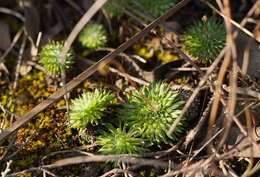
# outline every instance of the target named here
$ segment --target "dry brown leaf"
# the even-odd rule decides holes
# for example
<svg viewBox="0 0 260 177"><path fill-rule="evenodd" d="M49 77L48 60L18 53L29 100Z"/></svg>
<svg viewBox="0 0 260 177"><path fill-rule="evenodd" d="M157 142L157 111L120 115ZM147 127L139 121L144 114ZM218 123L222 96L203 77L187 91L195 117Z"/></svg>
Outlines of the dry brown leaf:
<svg viewBox="0 0 260 177"><path fill-rule="evenodd" d="M19 69L19 73L23 76L27 75L31 70L32 68L32 66L27 64L28 63L23 62L20 67Z"/></svg>

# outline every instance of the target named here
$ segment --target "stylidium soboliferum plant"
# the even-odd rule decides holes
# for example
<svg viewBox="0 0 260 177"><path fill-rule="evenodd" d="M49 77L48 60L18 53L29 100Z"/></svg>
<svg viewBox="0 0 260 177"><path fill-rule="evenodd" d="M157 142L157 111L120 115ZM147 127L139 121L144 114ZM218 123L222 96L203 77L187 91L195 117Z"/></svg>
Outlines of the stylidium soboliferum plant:
<svg viewBox="0 0 260 177"><path fill-rule="evenodd" d="M122 104L120 108L116 109L117 113L116 122L120 122L120 126L116 127L109 123L105 123L107 131L102 130L97 132L101 133L97 138L96 144L101 147L98 151L104 154L125 154L145 152L149 146L154 145L161 147L162 144L171 144L173 140L177 141L186 131L186 118L183 118L172 135L168 135L167 132L175 120L180 115L185 101L182 101L178 91L171 90L170 86L166 83L162 82L156 82L140 89L127 96L127 102ZM110 92L102 91L96 89L94 92L89 92L83 93L81 97L72 100L72 104L70 107L70 113L69 126L72 128L77 128L80 132L84 134L84 131L90 123L97 125L107 109L108 106L115 97Z"/></svg>
<svg viewBox="0 0 260 177"><path fill-rule="evenodd" d="M86 92L82 94L79 98L76 98L72 100L72 104L70 105L69 116L69 125L71 128L84 129L90 124L95 124L96 126L99 122L99 121L104 114L104 113L107 109L107 107L114 98L115 98L114 95L109 92L96 89L94 92Z"/></svg>
<svg viewBox="0 0 260 177"><path fill-rule="evenodd" d="M125 127L121 128L121 126L118 127L120 128L116 128L111 124L106 124L108 131L101 131L101 135L97 137L97 139L96 144L100 146L99 152L103 154L130 154L144 152L148 150L144 148L144 140L136 137L136 132L132 131L131 129L127 131Z"/></svg>
<svg viewBox="0 0 260 177"><path fill-rule="evenodd" d="M45 70L52 75L57 75L61 74L62 65L61 60L61 58L64 46L63 42L56 42L54 41L44 46L41 51L39 55L39 63L42 64ZM67 70L71 69L72 66L74 62L72 51L69 51L66 55L65 66L63 67Z"/></svg>
<svg viewBox="0 0 260 177"><path fill-rule="evenodd" d="M174 121L180 114L182 110L184 102L180 98L178 91L173 91L168 84L162 82L158 82L150 85L139 90L128 96L126 103L122 105L122 108L118 109L118 118L124 122L126 126L130 128L134 131L141 137L146 140L147 140L152 144L156 144L160 147L159 143L163 143L167 144L171 143L171 140L177 140L182 133L185 132L185 122L184 120L179 123L175 131L171 136L167 135L167 132Z"/></svg>
<svg viewBox="0 0 260 177"><path fill-rule="evenodd" d="M87 24L83 29L80 34L79 36L79 40L82 45L83 46L88 48L93 49L100 47L102 47L106 44L107 40L107 33L103 25L101 24Z"/></svg>
<svg viewBox="0 0 260 177"><path fill-rule="evenodd" d="M225 45L226 32L225 31L224 25L216 21L216 20L212 18L206 19L208 18L203 18L203 20L195 23L187 29L187 31L183 34L182 39L184 48L189 54L202 62L206 63L211 62L215 59Z"/></svg>

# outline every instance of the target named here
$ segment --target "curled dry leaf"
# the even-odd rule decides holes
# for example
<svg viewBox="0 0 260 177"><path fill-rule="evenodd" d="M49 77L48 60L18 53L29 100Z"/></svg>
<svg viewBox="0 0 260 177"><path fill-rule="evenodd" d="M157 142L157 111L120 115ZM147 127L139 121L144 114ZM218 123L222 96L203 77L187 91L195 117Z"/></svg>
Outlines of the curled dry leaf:
<svg viewBox="0 0 260 177"><path fill-rule="evenodd" d="M25 62L23 62L20 67L19 72L22 76L25 76L31 71L32 67L33 66L29 65Z"/></svg>

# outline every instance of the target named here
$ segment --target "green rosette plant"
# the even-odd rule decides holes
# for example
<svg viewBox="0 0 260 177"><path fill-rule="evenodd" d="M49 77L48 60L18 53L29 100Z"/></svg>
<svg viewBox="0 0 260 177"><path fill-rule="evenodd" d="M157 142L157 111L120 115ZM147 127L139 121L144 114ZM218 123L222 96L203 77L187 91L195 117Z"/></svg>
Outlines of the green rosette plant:
<svg viewBox="0 0 260 177"><path fill-rule="evenodd" d="M107 127L108 131L101 131L101 135L97 137L96 144L102 147L97 151L105 155L110 154L130 154L144 152L148 150L143 147L145 143L143 139L139 138L136 137L136 132L132 131L133 130L126 131L126 128L124 127L115 128L112 124L106 124L106 129Z"/></svg>
<svg viewBox="0 0 260 177"><path fill-rule="evenodd" d="M218 55L225 45L225 41L226 35L225 28L223 24L218 22L214 19L212 18L208 18L210 19L203 20L195 23L187 29L187 31L183 34L182 38L184 49L192 56L204 63L212 62Z"/></svg>
<svg viewBox="0 0 260 177"><path fill-rule="evenodd" d="M98 122L104 114L110 102L115 98L113 94L104 90L102 91L97 89L93 92L86 92L82 94L79 98L76 98L72 100L72 104L70 105L69 114L69 125L71 128L84 129L90 124L94 124L96 125L100 122Z"/></svg>
<svg viewBox="0 0 260 177"><path fill-rule="evenodd" d="M52 75L57 75L61 74L62 65L61 60L61 58L64 46L63 42L54 41L50 43L45 45L42 49L39 55L39 63L42 64L45 70ZM67 70L71 69L74 62L74 57L71 50L66 55L64 69Z"/></svg>
<svg viewBox="0 0 260 177"><path fill-rule="evenodd" d="M81 32L79 36L79 40L81 44L85 47L92 49L93 49L104 46L106 44L107 40L107 33L103 25L101 24L87 24L83 29Z"/></svg>
<svg viewBox="0 0 260 177"><path fill-rule="evenodd" d="M144 6L145 10L148 10L150 14L157 18L158 17L162 15L164 13L169 9L175 5L178 1L179 0L162 0L158 1L154 0L139 0L140 4L142 4Z"/></svg>
<svg viewBox="0 0 260 177"><path fill-rule="evenodd" d="M175 120L180 114L183 107L184 101L181 101L178 91L173 91L168 84L161 82L157 82L150 85L139 90L128 96L127 101L118 111L118 115L119 119L123 121L126 126L134 130L141 137L147 140L152 144L157 144L159 148L161 143L170 144L172 140L177 140L181 134L185 132L186 127L184 118L178 125L173 134L169 136L167 132Z"/></svg>

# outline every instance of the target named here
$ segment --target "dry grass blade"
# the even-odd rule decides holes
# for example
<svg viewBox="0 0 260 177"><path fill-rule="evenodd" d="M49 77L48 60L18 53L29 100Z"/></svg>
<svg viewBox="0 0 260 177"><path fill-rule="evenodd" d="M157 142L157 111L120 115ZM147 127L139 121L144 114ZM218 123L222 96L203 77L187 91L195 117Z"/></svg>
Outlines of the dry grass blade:
<svg viewBox="0 0 260 177"><path fill-rule="evenodd" d="M224 123L225 127L225 132L224 130L223 136L218 147L219 148L221 148L224 144L228 136L229 130L231 126L232 120L233 115L234 117L236 102L237 97L236 94L237 87L238 69L236 50L236 47L232 30L232 25L230 21L231 19L231 13L230 4L229 0L224 0L223 3L224 7L223 12L226 15L224 19L227 33L226 40L226 44L228 48L225 58L226 61L227 59L230 63L232 60L232 73L230 77L230 81L231 91L229 94L229 97L227 107L227 113L226 118ZM226 72L227 68L224 70L224 74ZM221 84L222 86L222 81Z"/></svg>
<svg viewBox="0 0 260 177"><path fill-rule="evenodd" d="M4 130L3 131L0 135L0 141L2 140L18 129L23 125L29 121L36 115L45 109L50 105L53 103L62 96L66 94L66 92L71 90L74 88L87 78L97 71L99 65L103 62L106 64L110 62L112 58L113 58L117 55L122 52L135 42L145 35L151 30L155 27L159 25L159 23L163 21L175 13L187 4L190 0L184 0L180 2L176 5L176 6L170 9L163 15L155 20L140 32L138 33L127 41L119 46L118 48L104 57L95 64L90 67L69 82L64 86L66 89L62 88L58 90L52 95L41 103L35 107L30 111L21 117L21 119L16 121L13 125Z"/></svg>
<svg viewBox="0 0 260 177"><path fill-rule="evenodd" d="M13 10L7 8L1 7L0 8L0 12L12 15L16 17L22 21L23 23L25 21L25 17L19 13Z"/></svg>
<svg viewBox="0 0 260 177"><path fill-rule="evenodd" d="M134 173L127 170L121 169L114 169L102 175L101 177L105 177L110 176L113 174L115 175L119 175L121 173L126 173L132 176L133 176L137 175L135 174Z"/></svg>
<svg viewBox="0 0 260 177"><path fill-rule="evenodd" d="M92 162L98 162L117 161L126 162L128 163L137 164L141 163L143 165L150 165L155 167L159 167L166 168L169 166L168 162L166 162L164 161L151 159L138 157L134 155L122 154L120 155L103 155L83 156L79 156L58 160L52 164L43 166L43 168L47 168L51 169L52 168L56 168L70 165L75 164L85 163ZM171 168L177 168L178 166L173 163L171 164Z"/></svg>

